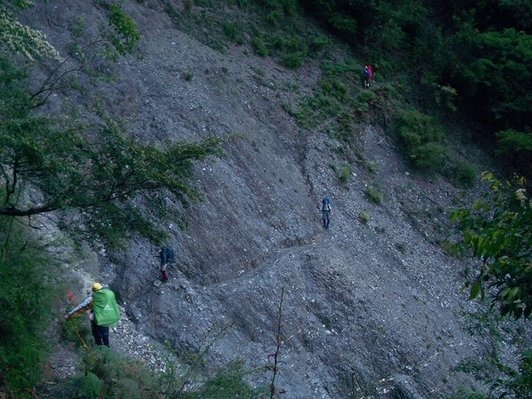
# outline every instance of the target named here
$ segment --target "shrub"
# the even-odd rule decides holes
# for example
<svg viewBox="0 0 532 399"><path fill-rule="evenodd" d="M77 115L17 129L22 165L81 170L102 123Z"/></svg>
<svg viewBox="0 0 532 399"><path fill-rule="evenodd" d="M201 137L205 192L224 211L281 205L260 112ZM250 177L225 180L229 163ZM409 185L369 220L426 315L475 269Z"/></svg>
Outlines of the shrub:
<svg viewBox="0 0 532 399"><path fill-rule="evenodd" d="M43 365L48 348L43 333L54 314L50 313L51 303L55 298L52 290L45 277L51 273L53 264L46 258L35 244L18 225L14 225L14 219L3 217L0 220L0 242L3 247L0 254L0 374L10 390L18 398L30 397L29 393L40 380L42 376Z"/></svg>
<svg viewBox="0 0 532 399"><path fill-rule="evenodd" d="M370 216L368 211L363 211L358 214L358 219L362 224L366 224L369 222Z"/></svg>
<svg viewBox="0 0 532 399"><path fill-rule="evenodd" d="M369 112L371 106L377 99L377 95L371 91L367 90L360 93L354 98L353 103L353 109L359 113L365 113Z"/></svg>
<svg viewBox="0 0 532 399"><path fill-rule="evenodd" d="M344 166L340 169L339 174L339 179L342 184L347 184L352 174L352 171L350 166Z"/></svg>
<svg viewBox="0 0 532 399"><path fill-rule="evenodd" d="M191 12L193 7L193 0L184 0L184 5L183 3L184 9L184 11L187 13Z"/></svg>
<svg viewBox="0 0 532 399"><path fill-rule="evenodd" d="M379 205L382 203L382 194L375 188L371 186L368 186L364 191L367 196L372 203Z"/></svg>
<svg viewBox="0 0 532 399"><path fill-rule="evenodd" d="M397 127L398 137L406 154L409 161L416 167L422 170L433 171L440 167L444 162L445 151L442 145L445 137L442 129L435 119L416 110L400 112L397 117Z"/></svg>
<svg viewBox="0 0 532 399"><path fill-rule="evenodd" d="M461 186L466 187L471 187L477 179L477 172L474 166L470 162L464 161L459 161L452 165L449 172L449 178L456 183Z"/></svg>
<svg viewBox="0 0 532 399"><path fill-rule="evenodd" d="M109 19L110 24L114 29L117 34L110 37L111 42L120 54L131 53L134 49L140 37L140 33L138 31L135 20L123 11L120 5L114 4L111 7L111 13Z"/></svg>
<svg viewBox="0 0 532 399"><path fill-rule="evenodd" d="M439 169L443 165L445 154L445 150L443 146L437 143L433 142L429 142L420 145L412 149L409 154L409 158L413 165L422 170L429 172L433 172Z"/></svg>
<svg viewBox="0 0 532 399"><path fill-rule="evenodd" d="M287 54L281 57L281 63L285 66L291 69L295 69L299 68L302 64L306 56L305 52L295 52L293 53Z"/></svg>
<svg viewBox="0 0 532 399"><path fill-rule="evenodd" d="M70 26L70 30L73 36L77 38L78 38L82 37L86 30L87 25L87 21L86 20L83 16L78 16L75 20Z"/></svg>
<svg viewBox="0 0 532 399"><path fill-rule="evenodd" d="M242 29L238 24L234 23L224 23L222 27L223 31L228 38L232 41L238 44L243 44L244 40L242 36Z"/></svg>
<svg viewBox="0 0 532 399"><path fill-rule="evenodd" d="M261 57L265 57L269 55L269 53L266 44L264 40L261 36L254 36L251 42L251 44L256 54Z"/></svg>

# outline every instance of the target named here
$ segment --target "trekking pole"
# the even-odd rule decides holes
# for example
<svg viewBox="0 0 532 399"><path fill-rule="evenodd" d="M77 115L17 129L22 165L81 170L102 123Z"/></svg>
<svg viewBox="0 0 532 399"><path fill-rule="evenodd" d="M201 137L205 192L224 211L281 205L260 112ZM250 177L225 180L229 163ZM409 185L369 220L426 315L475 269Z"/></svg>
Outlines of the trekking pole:
<svg viewBox="0 0 532 399"><path fill-rule="evenodd" d="M86 351L89 351L89 347L88 346L84 340L81 336L77 328L76 328L75 332L79 339L81 343L82 348Z"/></svg>

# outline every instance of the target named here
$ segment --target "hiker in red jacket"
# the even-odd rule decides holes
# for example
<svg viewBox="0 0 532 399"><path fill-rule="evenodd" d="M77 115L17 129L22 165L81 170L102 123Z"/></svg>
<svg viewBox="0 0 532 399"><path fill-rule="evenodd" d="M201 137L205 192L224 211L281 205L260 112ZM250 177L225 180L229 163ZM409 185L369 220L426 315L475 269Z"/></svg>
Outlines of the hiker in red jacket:
<svg viewBox="0 0 532 399"><path fill-rule="evenodd" d="M371 82L372 84L374 77L374 73L372 65L368 64L367 63L364 67L363 74L364 87L367 88L369 88Z"/></svg>

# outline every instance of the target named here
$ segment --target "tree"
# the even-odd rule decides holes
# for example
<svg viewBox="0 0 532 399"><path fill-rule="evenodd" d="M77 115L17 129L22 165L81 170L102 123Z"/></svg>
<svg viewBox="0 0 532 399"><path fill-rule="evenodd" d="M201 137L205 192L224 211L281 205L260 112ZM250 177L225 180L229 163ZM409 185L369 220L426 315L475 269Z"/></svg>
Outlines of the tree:
<svg viewBox="0 0 532 399"><path fill-rule="evenodd" d="M200 195L189 183L193 170L194 162L212 155L220 155L219 142L215 137L198 143L182 143L160 148L141 145L125 134L123 127L101 109L91 123L68 115L52 117L40 113L39 109L45 101L41 95L29 93L25 84L26 75L5 58L0 61L0 185L0 216L25 217L58 210L83 209L84 223L88 230L106 238L112 238L113 231L137 231L157 242L160 233L132 203L139 195L164 191L170 200L183 203L191 199L197 199Z"/></svg>
<svg viewBox="0 0 532 399"><path fill-rule="evenodd" d="M532 202L527 194L524 178L517 178L512 182L501 182L492 173L485 173L482 179L490 185L487 197L474 203L470 208L461 209L453 212L452 219L458 222L463 234L462 246L472 251L473 256L481 262L480 270L471 286L470 299L490 295L494 305L498 304L503 315L510 314L517 318L528 318L532 312Z"/></svg>

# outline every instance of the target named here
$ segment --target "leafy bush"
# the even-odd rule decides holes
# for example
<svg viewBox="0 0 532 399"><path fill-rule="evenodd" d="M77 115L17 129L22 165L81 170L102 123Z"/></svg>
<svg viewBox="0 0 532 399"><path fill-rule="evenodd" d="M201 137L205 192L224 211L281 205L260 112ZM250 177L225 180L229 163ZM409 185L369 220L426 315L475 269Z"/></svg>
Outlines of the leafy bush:
<svg viewBox="0 0 532 399"><path fill-rule="evenodd" d="M484 297L489 294L493 294L493 303L499 305L501 314L509 314L517 318L528 318L532 312L532 276L530 244L532 240L532 203L529 198L522 178L512 182L501 182L489 173L485 173L483 179L491 189L483 200L475 202L471 207L457 210L452 215L452 220L457 221L463 232L462 246L470 251L481 263L478 274L471 285L470 298Z"/></svg>
<svg viewBox="0 0 532 399"><path fill-rule="evenodd" d="M110 37L111 42L120 54L131 53L135 48L140 37L140 33L138 31L135 20L123 11L120 5L116 4L111 4L111 12L109 18L109 23L114 29L117 34Z"/></svg>
<svg viewBox="0 0 532 399"><path fill-rule="evenodd" d="M269 52L267 48L265 40L260 36L254 36L251 43L255 53L261 57L265 57L269 55Z"/></svg>
<svg viewBox="0 0 532 399"><path fill-rule="evenodd" d="M477 171L471 163L467 161L458 161L450 167L449 174L450 179L460 185L464 187L471 187L475 182L477 178Z"/></svg>
<svg viewBox="0 0 532 399"><path fill-rule="evenodd" d="M71 382L71 396L75 398L98 398L104 396L109 399L156 399L160 398L160 394L158 384L155 376L137 362L132 360L124 359L110 349L104 346L96 347L85 353L83 361L85 369L82 375L74 377Z"/></svg>
<svg viewBox="0 0 532 399"><path fill-rule="evenodd" d="M363 91L356 96L353 101L353 107L356 112L360 114L365 114L369 112L373 103L377 100L377 96L374 92L370 91Z"/></svg>
<svg viewBox="0 0 532 399"><path fill-rule="evenodd" d="M416 110L410 111L403 111L398 114L396 121L399 140L403 147L409 161L415 166L422 170L429 171L434 171L443 164L445 154L445 150L442 145L445 137L442 129L435 119Z"/></svg>
<svg viewBox="0 0 532 399"><path fill-rule="evenodd" d="M370 215L368 211L363 211L358 214L358 219L362 224L366 224L368 223L370 219Z"/></svg>
<svg viewBox="0 0 532 399"><path fill-rule="evenodd" d="M339 179L342 184L347 184L352 174L352 171L350 166L344 166L340 169L339 174Z"/></svg>
<svg viewBox="0 0 532 399"><path fill-rule="evenodd" d="M46 276L53 272L52 264L39 249L12 218L0 217L0 242L2 246L0 254L0 329L0 374L10 390L19 398L30 398L32 389L41 380L43 367L48 348L44 334L51 319L54 315L50 310L52 301L56 299L50 283L46 283Z"/></svg>
<svg viewBox="0 0 532 399"><path fill-rule="evenodd" d="M225 34L232 41L238 44L243 44L244 40L242 34L242 27L235 23L228 22L224 23L222 27Z"/></svg>
<svg viewBox="0 0 532 399"><path fill-rule="evenodd" d="M497 154L503 157L504 160L510 160L510 164L517 168L519 172L530 175L530 166L532 163L532 133L530 130L522 132L512 129L496 132L497 141L498 145Z"/></svg>
<svg viewBox="0 0 532 399"><path fill-rule="evenodd" d="M382 194L375 188L371 186L368 186L364 191L369 200L375 204L380 205L382 202Z"/></svg>

